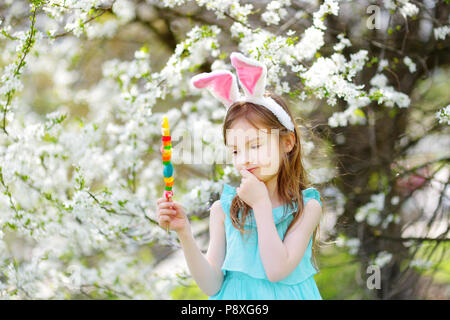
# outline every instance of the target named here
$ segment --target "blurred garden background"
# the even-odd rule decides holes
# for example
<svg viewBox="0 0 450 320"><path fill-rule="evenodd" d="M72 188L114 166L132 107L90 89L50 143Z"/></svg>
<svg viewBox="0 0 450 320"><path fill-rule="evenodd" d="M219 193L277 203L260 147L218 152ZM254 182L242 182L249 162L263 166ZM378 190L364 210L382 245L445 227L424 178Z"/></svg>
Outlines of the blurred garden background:
<svg viewBox="0 0 450 320"><path fill-rule="evenodd" d="M324 213L320 228L321 249L318 261L320 272L314 276L323 299L450 299L449 207L450 201L450 3L446 0L359 0L351 1L325 0L231 1L215 0L2 0L0 6L0 299L207 299L190 276L175 232L166 233L156 222L156 200L162 196L164 188L160 150L162 116L168 115L174 147L174 200L183 204L191 222L198 245L206 253L209 240L209 207L219 198L224 183L237 184L240 176L227 162L221 135L225 108L208 93L191 88L189 81L194 74L221 69L232 70L229 57L235 50L267 64L269 89L286 99L302 132L305 162L310 178L323 197ZM380 269L380 287L370 287L370 265Z"/></svg>

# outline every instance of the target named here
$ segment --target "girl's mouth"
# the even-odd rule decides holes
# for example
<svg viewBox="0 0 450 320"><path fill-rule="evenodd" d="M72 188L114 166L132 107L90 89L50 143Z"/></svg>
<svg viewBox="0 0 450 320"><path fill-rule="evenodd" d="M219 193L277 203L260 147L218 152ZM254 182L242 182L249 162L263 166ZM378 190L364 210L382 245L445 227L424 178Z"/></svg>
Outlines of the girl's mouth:
<svg viewBox="0 0 450 320"><path fill-rule="evenodd" d="M256 168L246 169L249 171L253 173L257 168L255 167Z"/></svg>

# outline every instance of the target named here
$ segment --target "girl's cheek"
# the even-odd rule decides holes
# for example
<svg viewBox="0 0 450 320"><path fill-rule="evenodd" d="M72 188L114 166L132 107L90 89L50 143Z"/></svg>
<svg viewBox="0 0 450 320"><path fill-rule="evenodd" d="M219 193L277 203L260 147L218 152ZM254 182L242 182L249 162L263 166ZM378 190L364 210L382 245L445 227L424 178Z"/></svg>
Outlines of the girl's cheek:
<svg viewBox="0 0 450 320"><path fill-rule="evenodd" d="M266 148L261 148L258 154L259 161L257 162L262 166L269 166L272 161L271 160L271 155L268 149Z"/></svg>
<svg viewBox="0 0 450 320"><path fill-rule="evenodd" d="M258 150L251 150L249 156L249 162L253 164L255 164L259 163L259 159L260 157L258 152L256 151Z"/></svg>

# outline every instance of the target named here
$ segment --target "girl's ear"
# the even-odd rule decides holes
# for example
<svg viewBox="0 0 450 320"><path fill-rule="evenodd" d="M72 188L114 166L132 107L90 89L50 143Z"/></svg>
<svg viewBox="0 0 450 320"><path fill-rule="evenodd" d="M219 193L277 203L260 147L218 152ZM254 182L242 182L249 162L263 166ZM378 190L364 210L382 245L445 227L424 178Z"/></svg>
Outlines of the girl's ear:
<svg viewBox="0 0 450 320"><path fill-rule="evenodd" d="M256 60L248 58L241 54L237 52L233 52L230 57L232 65L235 67L237 72L239 81L244 91L246 96L251 97L263 97L265 92L266 78L266 66L262 63Z"/></svg>
<svg viewBox="0 0 450 320"><path fill-rule="evenodd" d="M283 144L285 152L288 153L292 150L295 144L296 138L295 139L295 134L292 132L290 132L288 136L284 138L284 142Z"/></svg>
<svg viewBox="0 0 450 320"><path fill-rule="evenodd" d="M202 73L195 76L191 78L191 84L195 87L199 89L207 88L211 93L214 96L224 104L227 108L235 101L239 98L239 93L236 78L230 71L226 70L216 70L209 73Z"/></svg>

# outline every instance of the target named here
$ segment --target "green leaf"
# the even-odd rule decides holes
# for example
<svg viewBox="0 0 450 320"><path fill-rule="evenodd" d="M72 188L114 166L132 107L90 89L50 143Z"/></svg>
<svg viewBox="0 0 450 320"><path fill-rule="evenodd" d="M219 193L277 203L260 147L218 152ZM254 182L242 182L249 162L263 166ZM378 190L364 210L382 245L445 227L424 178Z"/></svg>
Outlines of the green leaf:
<svg viewBox="0 0 450 320"><path fill-rule="evenodd" d="M354 110L354 114L360 117L365 118L366 118L365 114L364 113L361 109L358 108Z"/></svg>

